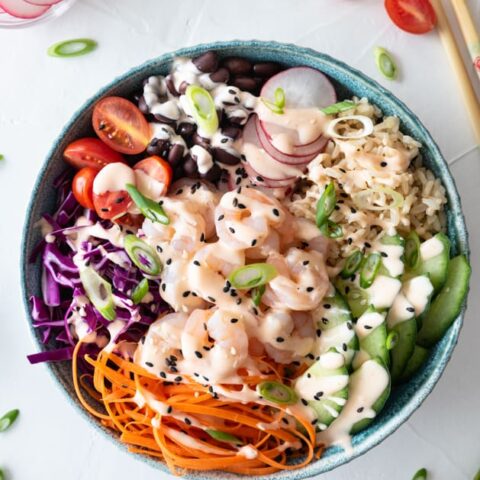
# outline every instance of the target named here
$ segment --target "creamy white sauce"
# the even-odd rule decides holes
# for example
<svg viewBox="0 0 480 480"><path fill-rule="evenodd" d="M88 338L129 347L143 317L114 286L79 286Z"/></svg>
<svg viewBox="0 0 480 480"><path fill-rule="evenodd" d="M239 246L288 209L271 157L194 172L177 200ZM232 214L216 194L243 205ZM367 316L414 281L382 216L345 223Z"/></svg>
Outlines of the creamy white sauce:
<svg viewBox="0 0 480 480"><path fill-rule="evenodd" d="M392 305L394 300L402 286L400 280L382 275L377 275L372 284L366 291L369 296L369 303L378 309L383 309L388 308Z"/></svg>
<svg viewBox="0 0 480 480"><path fill-rule="evenodd" d="M135 184L137 189L145 196L155 201L156 202L160 201L163 196L166 192L166 186L164 182L160 182L144 172L139 169L134 170L135 178Z"/></svg>
<svg viewBox="0 0 480 480"><path fill-rule="evenodd" d="M247 459L250 460L257 458L258 454L258 452L256 448L251 445L246 445L242 447L241 447L238 452L237 454L238 456L242 456Z"/></svg>
<svg viewBox="0 0 480 480"><path fill-rule="evenodd" d="M100 195L107 192L116 192L124 190L127 184L131 184L135 185L136 182L134 170L125 164L120 162L108 164L101 169L96 176L93 183L93 194Z"/></svg>
<svg viewBox="0 0 480 480"><path fill-rule="evenodd" d="M404 251L404 247L399 245L385 245L378 241L374 248L377 251L385 253L388 256L382 256L382 262L385 267L388 271L392 277L397 277L403 274L404 270L404 264L402 260L402 256Z"/></svg>
<svg viewBox="0 0 480 480"><path fill-rule="evenodd" d="M424 312L429 302L434 289L432 283L426 275L422 275L413 278L405 282L402 288L404 294L415 310L415 315L418 316Z"/></svg>
<svg viewBox="0 0 480 480"><path fill-rule="evenodd" d="M196 160L199 173L201 174L205 174L212 168L213 164L213 160L212 156L206 149L199 145L194 145L190 150L192 157Z"/></svg>
<svg viewBox="0 0 480 480"><path fill-rule="evenodd" d="M420 246L420 254L422 261L426 261L434 257L435 257L443 252L444 246L442 242L436 237L433 237L423 242Z"/></svg>
<svg viewBox="0 0 480 480"><path fill-rule="evenodd" d="M396 325L407 320L411 319L415 314L414 309L412 305L408 300L404 294L405 293L400 292L395 299L391 307L388 312L387 319L387 324L390 330Z"/></svg>
<svg viewBox="0 0 480 480"><path fill-rule="evenodd" d="M368 312L368 311L361 315L358 319L355 325L355 331L359 339L362 339L366 337L370 334L379 326L385 321L385 314L376 312Z"/></svg>

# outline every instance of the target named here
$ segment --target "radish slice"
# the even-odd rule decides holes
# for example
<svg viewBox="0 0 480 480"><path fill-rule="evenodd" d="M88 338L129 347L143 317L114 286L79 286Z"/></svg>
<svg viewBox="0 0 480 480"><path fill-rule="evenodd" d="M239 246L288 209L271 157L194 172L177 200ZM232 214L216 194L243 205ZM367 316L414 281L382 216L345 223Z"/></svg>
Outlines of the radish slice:
<svg viewBox="0 0 480 480"><path fill-rule="evenodd" d="M44 14L51 6L39 6L30 4L22 0L0 0L0 5L6 12L15 17L25 19L31 19L36 18Z"/></svg>
<svg viewBox="0 0 480 480"><path fill-rule="evenodd" d="M24 0L28 3L32 5L41 6L49 6L54 5L64 0Z"/></svg>
<svg viewBox="0 0 480 480"><path fill-rule="evenodd" d="M272 77L266 82L261 91L261 96L267 99L273 99L276 88L282 88L285 93L285 108L323 108L337 102L337 97L334 87L326 76L318 70L308 67L294 67L283 71ZM270 138L276 134L292 133L284 127L268 123L261 122L264 130ZM301 145L296 137L296 144Z"/></svg>
<svg viewBox="0 0 480 480"><path fill-rule="evenodd" d="M272 145L268 136L263 128L261 121L257 118L256 123L257 133L262 146L265 149L267 153L278 161L282 163L293 165L304 165L314 159L323 149L328 141L326 137L322 136L310 144L300 147L295 147L295 154L291 155L286 154L278 150Z"/></svg>

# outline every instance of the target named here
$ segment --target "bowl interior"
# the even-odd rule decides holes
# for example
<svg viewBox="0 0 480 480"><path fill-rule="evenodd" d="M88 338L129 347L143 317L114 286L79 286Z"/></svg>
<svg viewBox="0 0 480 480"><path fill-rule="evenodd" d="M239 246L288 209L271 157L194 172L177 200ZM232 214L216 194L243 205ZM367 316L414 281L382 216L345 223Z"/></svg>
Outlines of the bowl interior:
<svg viewBox="0 0 480 480"><path fill-rule="evenodd" d="M306 65L319 69L328 75L335 85L340 100L354 95L367 98L381 108L385 114L394 115L400 117L402 131L422 142L424 162L442 182L446 189L448 200L447 214L448 222L448 233L453 245L453 253L468 253L468 239L458 193L445 161L429 133L414 114L388 91L361 73L328 56L292 45L253 41L232 41L188 48L156 58L134 69L115 80L103 89L78 110L59 136L48 156L33 191L25 225L21 268L24 300L28 320L31 326L28 297L33 294L38 295L40 288L40 262L28 263L28 258L34 247L40 239L40 232L34 225L44 212L52 212L55 202L55 190L51 183L66 168L62 158L62 153L67 144L77 138L91 133L90 122L92 107L96 100L105 95L130 96L141 88L143 79L154 74L166 74L175 55L193 56L214 48L221 56L238 55L252 59L277 61L289 66ZM348 454L338 447L329 448L319 460L297 471L281 472L259 478L292 479L306 478L330 470L366 452L397 429L418 407L434 387L449 360L458 337L462 322L463 312L445 336L432 350L430 357L422 369L409 383L394 389L386 406L370 427L353 437L353 454ZM72 385L70 367L68 363L49 364L49 369L69 398L92 423L113 438L112 433L102 427L86 413L77 401ZM195 473L190 478L214 478L223 479L237 477L223 472ZM42 349L38 333L32 328L33 334L40 349ZM158 467L166 469L161 463L145 459Z"/></svg>

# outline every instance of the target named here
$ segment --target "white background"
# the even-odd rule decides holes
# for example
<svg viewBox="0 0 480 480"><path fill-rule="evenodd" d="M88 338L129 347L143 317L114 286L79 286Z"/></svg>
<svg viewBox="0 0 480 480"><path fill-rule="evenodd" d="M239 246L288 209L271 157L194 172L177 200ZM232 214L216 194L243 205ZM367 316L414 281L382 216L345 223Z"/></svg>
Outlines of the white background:
<svg viewBox="0 0 480 480"><path fill-rule="evenodd" d="M170 477L124 453L90 426L67 401L43 366L29 366L24 357L35 349L29 333L21 301L19 266L20 237L27 203L34 180L52 141L77 107L115 76L148 59L180 47L208 41L253 38L291 42L331 54L379 80L415 111L430 130L450 164L462 197L470 234L474 272L467 316L458 346L439 384L418 412L392 436L366 455L322 477L331 480L381 479L408 480L419 467L426 466L435 480L470 480L480 466L480 376L479 369L480 309L478 256L480 252L480 158L456 82L436 32L422 36L408 35L394 27L385 14L382 0L80 0L65 16L53 22L26 30L0 31L0 152L6 157L0 169L0 411L21 408L21 417L13 428L0 436L0 464L12 480L128 480L135 478L163 480ZM91 55L68 60L48 57L45 49L55 41L77 37L91 37L98 41L99 49ZM382 45L394 52L402 71L401 81L391 82L381 79L374 66L372 47ZM478 25L480 21L480 0L469 0Z"/></svg>

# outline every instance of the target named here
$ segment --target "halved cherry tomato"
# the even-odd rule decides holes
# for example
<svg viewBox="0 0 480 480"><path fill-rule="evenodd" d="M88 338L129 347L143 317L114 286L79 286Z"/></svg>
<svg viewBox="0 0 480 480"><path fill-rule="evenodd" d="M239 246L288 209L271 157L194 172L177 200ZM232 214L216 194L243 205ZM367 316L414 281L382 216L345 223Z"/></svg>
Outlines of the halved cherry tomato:
<svg viewBox="0 0 480 480"><path fill-rule="evenodd" d="M97 194L93 193L93 202L95 210L100 218L113 220L118 218L125 214L133 202L127 191L122 190L113 192L109 191L101 194Z"/></svg>
<svg viewBox="0 0 480 480"><path fill-rule="evenodd" d="M401 29L410 33L417 34L421 34L429 32L435 27L436 21L436 14L429 0L385 0L385 6L388 14L393 22Z"/></svg>
<svg viewBox="0 0 480 480"><path fill-rule="evenodd" d="M113 149L124 154L137 154L143 152L148 145L151 139L151 130L150 126L141 112L132 102L120 97L106 97L99 101L94 107L92 119L93 128L100 139Z"/></svg>
<svg viewBox="0 0 480 480"><path fill-rule="evenodd" d="M72 191L75 197L79 204L85 208L94 209L93 198L93 183L94 179L98 172L98 170L94 168L90 167L84 167L77 172L73 179L72 184Z"/></svg>
<svg viewBox="0 0 480 480"><path fill-rule="evenodd" d="M142 194L158 202L160 196L165 195L172 180L173 174L170 164L165 160L158 156L150 156L136 163L133 167L134 171L140 171L147 175L152 180L146 181L137 174L137 188Z"/></svg>
<svg viewBox="0 0 480 480"><path fill-rule="evenodd" d="M113 150L100 140L92 137L86 137L77 140L69 144L63 153L65 161L70 164L75 168L79 169L85 167L92 167L99 170L104 166L110 163L119 162L125 162L122 156L117 152Z"/></svg>

